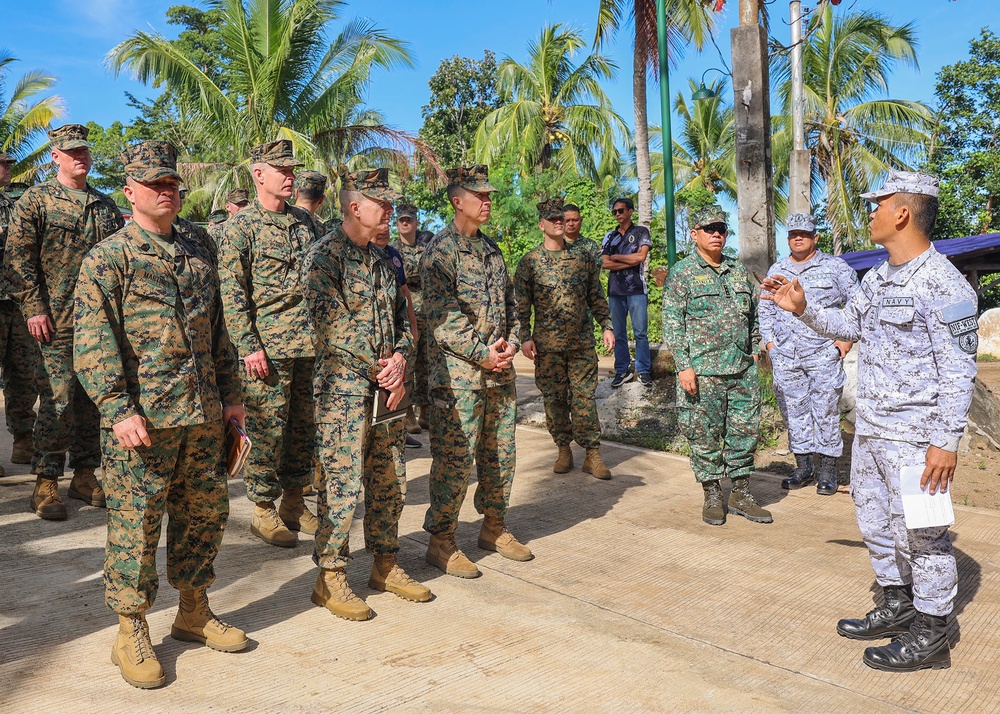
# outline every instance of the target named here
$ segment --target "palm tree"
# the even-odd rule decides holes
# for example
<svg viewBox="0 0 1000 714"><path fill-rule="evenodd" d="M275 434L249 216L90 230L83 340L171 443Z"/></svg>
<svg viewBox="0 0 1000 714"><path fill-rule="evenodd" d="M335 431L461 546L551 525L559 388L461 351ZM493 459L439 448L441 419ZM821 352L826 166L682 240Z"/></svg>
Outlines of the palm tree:
<svg viewBox="0 0 1000 714"><path fill-rule="evenodd" d="M657 74L659 66L657 42L656 0L600 0L595 45L598 49L614 35L628 20L632 22L635 33L633 41L633 92L637 175L639 187L638 194L638 222L648 226L652 215L652 197L647 106L647 72ZM715 27L711 13L716 0L666 0L667 34L670 57L679 58L687 46L693 45L699 52Z"/></svg>
<svg viewBox="0 0 1000 714"><path fill-rule="evenodd" d="M561 172L572 172L600 181L606 176L619 174L621 157L616 140L628 141L627 125L613 109L599 82L613 77L617 66L601 54L590 54L577 66L571 61L576 52L586 45L582 37L575 29L556 24L545 27L537 40L529 42L527 64L521 64L508 57L500 63L497 87L505 103L484 118L475 134L474 153L483 161L492 162L512 151L526 174L554 167Z"/></svg>
<svg viewBox="0 0 1000 714"><path fill-rule="evenodd" d="M327 27L336 19L343 0L255 0L247 6L243 0L215 0L209 5L221 13L220 33L225 61L214 79L162 35L138 31L110 51L106 61L116 73L127 67L142 83L164 84L182 99L198 107L217 151L229 157L246 157L251 146L275 139L291 139L299 157L311 168L325 169L323 152L316 147L335 128L344 128L336 123L362 104L374 68L391 69L414 66L406 43L388 35L367 20L356 19L346 24L331 44L327 38ZM368 149L384 136L396 141L400 135L381 124L360 127L362 137L353 144ZM217 196L239 181L245 161L230 161L231 168L216 181Z"/></svg>
<svg viewBox="0 0 1000 714"><path fill-rule="evenodd" d="M17 160L12 169L12 181L34 183L43 167L48 161L49 145L47 140L36 146L53 120L62 117L64 112L63 100L57 95L35 98L41 93L51 88L55 82L55 78L40 70L32 70L21 76L14 85L9 97L5 102L7 79L12 64L18 59L5 51L0 51L0 149Z"/></svg>
<svg viewBox="0 0 1000 714"><path fill-rule="evenodd" d="M858 195L869 188L890 168L907 169L924 155L936 120L931 109L922 102L880 98L887 90L889 76L898 62L917 68L915 27L910 23L893 26L885 16L869 11L835 15L829 2L810 21L803 47L804 96L807 143L813 157L814 201L825 194L826 219L832 231L835 255L847 248L866 245L867 209ZM791 89L788 56L777 56L773 73L787 114L791 113Z"/></svg>

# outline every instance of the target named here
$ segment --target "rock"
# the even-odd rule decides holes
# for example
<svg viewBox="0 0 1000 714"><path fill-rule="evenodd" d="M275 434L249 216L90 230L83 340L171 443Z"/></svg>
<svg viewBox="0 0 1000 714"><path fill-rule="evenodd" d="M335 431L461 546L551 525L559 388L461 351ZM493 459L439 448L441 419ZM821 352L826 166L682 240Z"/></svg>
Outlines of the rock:
<svg viewBox="0 0 1000 714"><path fill-rule="evenodd" d="M661 379L673 376L677 372L672 354L665 344L650 344L651 362L651 373L654 379Z"/></svg>
<svg viewBox="0 0 1000 714"><path fill-rule="evenodd" d="M994 308L986 311L979 316L978 347L978 355L989 355L1000 360L1000 308Z"/></svg>
<svg viewBox="0 0 1000 714"><path fill-rule="evenodd" d="M853 424L856 416L857 388L857 365L859 346L855 345L844 359L845 382L839 406L841 412L847 420Z"/></svg>
<svg viewBox="0 0 1000 714"><path fill-rule="evenodd" d="M779 456L786 456L790 454L790 451L786 449L780 449L775 451L775 454Z"/></svg>

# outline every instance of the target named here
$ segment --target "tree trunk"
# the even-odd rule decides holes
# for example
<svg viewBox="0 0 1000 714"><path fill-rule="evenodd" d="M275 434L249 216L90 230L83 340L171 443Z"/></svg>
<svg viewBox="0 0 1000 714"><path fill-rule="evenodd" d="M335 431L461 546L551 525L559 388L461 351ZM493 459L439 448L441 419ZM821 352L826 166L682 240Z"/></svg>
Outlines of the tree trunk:
<svg viewBox="0 0 1000 714"><path fill-rule="evenodd" d="M646 57L645 44L646 40L637 36L634 43L633 89L635 122L635 143L638 186L637 205L637 224L648 227L651 221L653 200L652 193L647 109ZM664 160L670 160L670 147L664 147Z"/></svg>

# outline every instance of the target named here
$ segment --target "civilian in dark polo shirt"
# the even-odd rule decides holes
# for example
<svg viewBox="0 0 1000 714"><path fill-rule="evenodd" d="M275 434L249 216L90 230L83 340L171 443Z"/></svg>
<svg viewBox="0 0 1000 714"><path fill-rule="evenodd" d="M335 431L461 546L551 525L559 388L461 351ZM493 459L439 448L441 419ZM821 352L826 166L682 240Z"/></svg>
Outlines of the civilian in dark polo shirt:
<svg viewBox="0 0 1000 714"><path fill-rule="evenodd" d="M644 263L652 245L649 229L632 223L631 218L635 207L630 198L618 198L612 205L612 213L620 226L606 235L602 243L603 268L609 270L608 296L615 337L615 376L611 386L616 388L638 376L639 381L647 387L652 385L650 352L647 334L647 289ZM627 317L631 317L636 346L635 371L631 371L631 362L627 330Z"/></svg>

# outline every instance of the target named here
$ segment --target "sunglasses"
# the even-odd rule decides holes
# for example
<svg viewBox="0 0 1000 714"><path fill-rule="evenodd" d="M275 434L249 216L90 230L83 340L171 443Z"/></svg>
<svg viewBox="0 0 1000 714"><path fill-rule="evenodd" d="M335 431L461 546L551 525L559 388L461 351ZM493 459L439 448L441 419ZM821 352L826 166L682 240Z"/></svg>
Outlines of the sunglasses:
<svg viewBox="0 0 1000 714"><path fill-rule="evenodd" d="M721 223L715 223L699 227L700 230L708 234L717 233L721 235L727 235L728 231L728 225Z"/></svg>
<svg viewBox="0 0 1000 714"><path fill-rule="evenodd" d="M615 215L620 215L625 213L625 212L630 209L625 208L622 208L618 209L613 209L612 212Z"/></svg>

